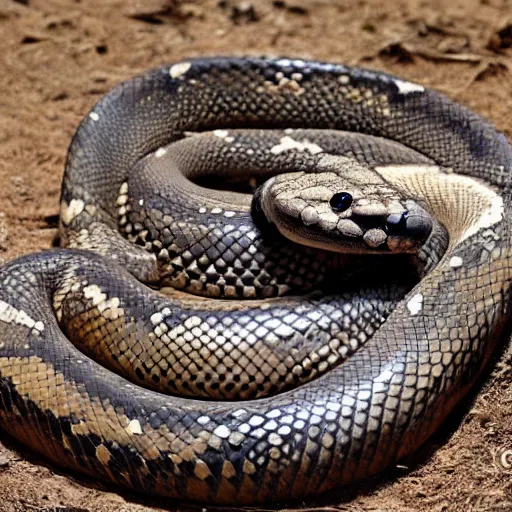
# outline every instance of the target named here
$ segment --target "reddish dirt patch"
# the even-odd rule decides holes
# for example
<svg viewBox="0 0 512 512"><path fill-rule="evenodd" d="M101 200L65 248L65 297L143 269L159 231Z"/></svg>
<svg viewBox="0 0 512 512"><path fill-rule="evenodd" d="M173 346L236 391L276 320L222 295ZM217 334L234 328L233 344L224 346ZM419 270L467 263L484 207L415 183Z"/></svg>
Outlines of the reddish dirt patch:
<svg viewBox="0 0 512 512"><path fill-rule="evenodd" d="M507 0L456 0L452 2L413 0L361 0L219 1L49 0L3 0L0 4L0 28L2 44L0 83L0 184L0 257L8 260L31 251L47 248L56 234L55 223L61 178L67 145L81 117L114 84L148 68L187 57L218 54L255 55L268 54L323 59L381 69L437 89L487 117L510 136L512 129L512 27L506 23L511 11ZM507 350L472 402L466 404L422 451L393 472L386 480L363 489L354 496L328 496L316 510L389 511L512 511L512 471L499 466L499 457L503 450L512 450L512 349ZM156 503L135 495L111 493L87 480L65 475L6 438L6 446L0 445L0 509L6 511L122 511L187 510L177 503ZM316 507L313 503L295 506Z"/></svg>

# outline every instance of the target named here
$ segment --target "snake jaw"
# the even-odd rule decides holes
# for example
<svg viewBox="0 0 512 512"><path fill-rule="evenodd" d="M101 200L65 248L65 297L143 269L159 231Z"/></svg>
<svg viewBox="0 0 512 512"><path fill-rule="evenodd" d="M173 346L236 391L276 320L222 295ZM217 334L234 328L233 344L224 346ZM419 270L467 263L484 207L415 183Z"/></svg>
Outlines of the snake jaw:
<svg viewBox="0 0 512 512"><path fill-rule="evenodd" d="M401 195L367 168L363 168L364 183L352 177L353 162L344 176L343 169L332 170L311 174L302 172L281 174L270 179L261 187L258 197L263 212L269 222L275 224L281 234L296 243L335 252L360 253L416 253L431 233L433 222L429 214L415 202ZM351 199L351 204L344 211L330 206L333 195L333 190L345 190Z"/></svg>

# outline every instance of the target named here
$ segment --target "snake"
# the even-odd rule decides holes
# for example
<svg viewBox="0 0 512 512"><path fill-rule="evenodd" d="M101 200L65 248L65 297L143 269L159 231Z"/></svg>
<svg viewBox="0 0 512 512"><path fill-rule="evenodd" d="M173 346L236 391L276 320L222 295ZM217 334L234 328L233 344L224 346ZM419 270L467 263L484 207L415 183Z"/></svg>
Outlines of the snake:
<svg viewBox="0 0 512 512"><path fill-rule="evenodd" d="M295 501L378 475L423 444L474 385L503 339L508 319L511 272L511 149L506 137L478 115L431 89L378 71L302 59L213 57L186 60L152 70L114 87L85 115L70 144L62 186L60 220L61 247L24 256L0 268L0 426L10 435L58 465L137 492L211 504L241 505ZM409 280L409 262L418 272Z"/></svg>

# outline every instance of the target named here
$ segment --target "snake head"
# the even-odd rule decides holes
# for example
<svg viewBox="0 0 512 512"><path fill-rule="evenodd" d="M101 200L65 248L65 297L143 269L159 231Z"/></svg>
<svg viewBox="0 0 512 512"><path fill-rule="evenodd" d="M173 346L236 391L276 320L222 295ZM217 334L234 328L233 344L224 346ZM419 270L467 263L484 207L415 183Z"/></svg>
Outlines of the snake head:
<svg viewBox="0 0 512 512"><path fill-rule="evenodd" d="M414 200L403 196L374 171L348 158L329 156L330 164L311 173L301 172L282 174L272 178L263 185L259 194L260 207L268 221L276 225L279 231L290 240L301 244L332 251L355 253L416 253L431 233L433 220L429 213ZM332 165L332 159L344 165Z"/></svg>

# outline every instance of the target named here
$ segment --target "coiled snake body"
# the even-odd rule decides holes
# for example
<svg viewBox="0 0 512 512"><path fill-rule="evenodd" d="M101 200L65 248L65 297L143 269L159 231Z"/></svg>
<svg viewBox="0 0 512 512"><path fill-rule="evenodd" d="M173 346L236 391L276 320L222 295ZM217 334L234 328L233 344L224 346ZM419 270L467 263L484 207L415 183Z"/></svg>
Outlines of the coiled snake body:
<svg viewBox="0 0 512 512"><path fill-rule="evenodd" d="M58 463L139 491L231 505L304 497L373 475L423 443L472 385L499 339L509 313L511 150L506 138L473 113L428 89L381 73L310 61L279 59L204 58L166 66L124 83L105 96L82 122L71 144L61 196L62 239L72 247L17 259L0 270L0 425L23 442ZM444 255L434 262L423 256L426 276L407 293L401 284L363 284L355 294L330 290L331 295L293 295L300 288L312 289L331 283L343 258L325 252L341 238L352 253L363 247L389 253L412 249L431 227L425 209L431 211L450 237ZM265 173L268 154L277 160L274 171L252 208L248 197L235 192L207 191L187 180L218 171L230 177L241 161L246 172ZM326 209L326 183L336 186L340 177L356 191L363 180L376 195L344 208ZM236 301L191 300L179 293L170 298L150 290L104 256L116 259L143 282L158 279L203 296L246 299ZM213 157L201 158L193 148L204 142L218 146ZM130 379L173 395L140 387L115 373L128 366ZM398 220L406 241L394 237L388 223ZM110 371L82 353L70 339L110 366ZM278 231L300 242L309 236L310 248L286 242ZM353 219L367 215L377 226L358 225ZM186 133L214 130L208 134L185 137Z"/></svg>

